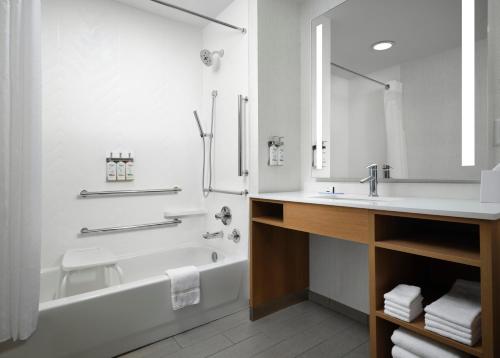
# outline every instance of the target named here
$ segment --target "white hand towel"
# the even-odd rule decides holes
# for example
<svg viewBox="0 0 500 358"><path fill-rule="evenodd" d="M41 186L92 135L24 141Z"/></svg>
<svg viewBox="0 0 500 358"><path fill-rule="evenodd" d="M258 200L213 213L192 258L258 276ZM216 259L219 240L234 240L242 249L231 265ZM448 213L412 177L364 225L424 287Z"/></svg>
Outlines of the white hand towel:
<svg viewBox="0 0 500 358"><path fill-rule="evenodd" d="M436 316L429 313L425 313L425 319L428 320L432 320L433 322L440 323L440 324L450 328L459 332L462 332L466 334L472 334L472 332L477 331L481 329L481 319L476 320L476 321L472 327L468 328L464 327L448 321L442 319Z"/></svg>
<svg viewBox="0 0 500 358"><path fill-rule="evenodd" d="M432 340L420 336L405 329L400 328L395 330L391 338L392 342L396 345L420 357L427 358L458 358L467 357L467 354L462 352L438 343Z"/></svg>
<svg viewBox="0 0 500 358"><path fill-rule="evenodd" d="M419 356L412 353L396 345L394 345L391 352L393 358L419 358Z"/></svg>
<svg viewBox="0 0 500 358"><path fill-rule="evenodd" d="M422 313L422 309L421 311L415 311L408 314L400 310L385 306L384 309L384 313L404 321L407 322L412 322L416 318Z"/></svg>
<svg viewBox="0 0 500 358"><path fill-rule="evenodd" d="M406 307L389 300L384 300L384 306L389 307L400 310L406 313L407 314L409 314L416 311L422 312L423 308L421 299L417 299L408 307Z"/></svg>
<svg viewBox="0 0 500 358"><path fill-rule="evenodd" d="M480 318L481 309L480 292L480 286L478 282L467 281L461 280L457 280L449 293L443 296L436 301L425 307L425 311L447 321L469 328L475 325Z"/></svg>
<svg viewBox="0 0 500 358"><path fill-rule="evenodd" d="M200 277L198 269L194 266L186 266L167 270L166 273L170 278L172 304L173 310L178 310L187 306L199 304L200 300Z"/></svg>
<svg viewBox="0 0 500 358"><path fill-rule="evenodd" d="M403 312L394 310L390 308L386 307L384 309L384 313L388 315L396 318L406 322L412 322L416 318L418 317L420 313L415 313L411 315L408 315Z"/></svg>
<svg viewBox="0 0 500 358"><path fill-rule="evenodd" d="M389 292L384 294L384 298L404 306L409 307L415 299L416 300L421 295L421 291L420 287L403 284L400 284L393 289Z"/></svg>
<svg viewBox="0 0 500 358"><path fill-rule="evenodd" d="M433 327L427 325L427 323L424 327L425 329L451 339L467 345L472 346L476 344L480 337L478 336L476 337L472 337L475 339L467 339L459 336L448 331L443 330Z"/></svg>
<svg viewBox="0 0 500 358"><path fill-rule="evenodd" d="M477 337L479 337L481 332L479 327L477 330L475 330L470 333L465 333L461 331L452 328L448 326L435 321L426 317L425 320L425 325L429 327L430 328L435 328L444 331L449 332L449 333L465 339L473 341L477 339Z"/></svg>

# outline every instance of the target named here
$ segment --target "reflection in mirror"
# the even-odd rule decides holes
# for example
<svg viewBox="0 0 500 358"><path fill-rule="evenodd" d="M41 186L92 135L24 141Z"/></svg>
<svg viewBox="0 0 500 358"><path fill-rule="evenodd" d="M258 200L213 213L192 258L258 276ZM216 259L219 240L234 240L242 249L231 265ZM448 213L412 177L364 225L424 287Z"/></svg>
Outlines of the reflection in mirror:
<svg viewBox="0 0 500 358"><path fill-rule="evenodd" d="M480 170L491 167L490 156L492 144L488 135L489 121L487 106L487 0L464 1L450 0L347 0L312 22L312 122L313 177L356 180L367 175L365 167L373 162L385 167L382 177L391 179L443 181L479 180ZM317 30L321 24L321 35Z"/></svg>

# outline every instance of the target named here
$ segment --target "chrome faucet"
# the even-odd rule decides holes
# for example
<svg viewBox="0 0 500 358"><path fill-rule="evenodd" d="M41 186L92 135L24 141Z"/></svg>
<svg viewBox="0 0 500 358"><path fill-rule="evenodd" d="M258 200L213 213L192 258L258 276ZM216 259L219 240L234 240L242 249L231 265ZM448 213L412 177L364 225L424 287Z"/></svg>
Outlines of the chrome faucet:
<svg viewBox="0 0 500 358"><path fill-rule="evenodd" d="M224 235L223 231L218 231L213 233L207 232L201 235L205 239L210 239L223 238L224 236Z"/></svg>
<svg viewBox="0 0 500 358"><path fill-rule="evenodd" d="M378 197L377 187L378 185L378 168L377 164L372 164L367 167L367 168L369 172L369 176L365 178L360 180L360 183L364 183L368 182L369 184L369 196L372 197Z"/></svg>

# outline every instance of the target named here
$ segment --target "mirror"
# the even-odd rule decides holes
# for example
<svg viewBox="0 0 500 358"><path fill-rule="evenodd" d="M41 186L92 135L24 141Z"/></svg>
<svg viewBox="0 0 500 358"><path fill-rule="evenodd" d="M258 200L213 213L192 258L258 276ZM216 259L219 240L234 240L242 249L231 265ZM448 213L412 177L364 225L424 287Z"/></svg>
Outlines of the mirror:
<svg viewBox="0 0 500 358"><path fill-rule="evenodd" d="M311 142L312 177L356 182L367 174L366 166L376 162L379 166L379 178L395 181L476 181L480 179L480 170L493 167L490 155L493 151L493 139L488 135L491 121L488 115L488 84L487 0L347 0L312 21L311 36L312 95L311 102L312 135Z"/></svg>

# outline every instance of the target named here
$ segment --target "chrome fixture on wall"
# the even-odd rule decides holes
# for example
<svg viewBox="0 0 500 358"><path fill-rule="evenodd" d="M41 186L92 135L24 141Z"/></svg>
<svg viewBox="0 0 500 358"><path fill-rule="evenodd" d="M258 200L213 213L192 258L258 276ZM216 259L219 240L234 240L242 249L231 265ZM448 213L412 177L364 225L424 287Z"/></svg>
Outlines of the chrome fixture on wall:
<svg viewBox="0 0 500 358"><path fill-rule="evenodd" d="M215 214L215 218L218 220L221 220L222 223L227 226L228 225L231 223L232 219L231 209L229 207L225 206L223 206L220 212Z"/></svg>
<svg viewBox="0 0 500 358"><path fill-rule="evenodd" d="M210 51L206 49L204 49L200 51L200 58L203 63L204 64L208 67L212 66L217 70L220 66L220 60L224 55L224 50L222 49L218 51Z"/></svg>
<svg viewBox="0 0 500 358"><path fill-rule="evenodd" d="M365 178L360 180L360 184L361 183L369 182L369 196L372 197L378 197L378 189L377 191L378 183L378 168L377 164L372 164L368 166L367 167L367 168L369 172L369 176Z"/></svg>
<svg viewBox="0 0 500 358"><path fill-rule="evenodd" d="M133 190L128 190L106 191L99 191L91 192L93 191L82 190L79 194L80 197L85 198L93 196L111 196L134 195L157 194L176 194L183 190L179 187L176 186L172 188L160 189Z"/></svg>
<svg viewBox="0 0 500 358"><path fill-rule="evenodd" d="M248 175L249 171L243 168L243 135L244 119L243 121L245 110L245 105L248 101L248 97L244 97L243 95L238 95L238 176L244 176Z"/></svg>
<svg viewBox="0 0 500 358"><path fill-rule="evenodd" d="M179 218L174 218L167 221L162 222L134 225L127 226L113 227L94 229L83 228L79 231L81 235L94 234L124 231L139 230L144 229L161 227L168 226L174 226L183 222Z"/></svg>
<svg viewBox="0 0 500 358"><path fill-rule="evenodd" d="M233 229L233 230L229 236L228 234L228 240L230 240L234 242L234 243L238 243L240 241L241 237L240 231L237 229Z"/></svg>
<svg viewBox="0 0 500 358"><path fill-rule="evenodd" d="M224 235L223 231L218 231L213 233L207 232L203 234L202 235L203 238L208 240L210 239L223 238L224 236Z"/></svg>

